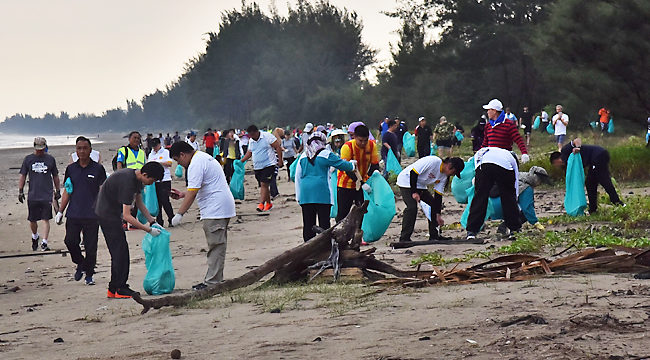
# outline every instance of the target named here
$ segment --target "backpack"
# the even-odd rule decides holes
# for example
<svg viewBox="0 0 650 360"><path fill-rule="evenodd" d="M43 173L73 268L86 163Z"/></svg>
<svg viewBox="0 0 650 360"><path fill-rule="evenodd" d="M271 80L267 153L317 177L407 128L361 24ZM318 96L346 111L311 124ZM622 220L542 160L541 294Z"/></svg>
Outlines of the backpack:
<svg viewBox="0 0 650 360"><path fill-rule="evenodd" d="M119 151L119 148L112 160L112 165L113 171L116 171L117 169L117 159ZM125 157L124 162L125 164L128 157L129 152L127 148L127 146L123 146L125 153Z"/></svg>

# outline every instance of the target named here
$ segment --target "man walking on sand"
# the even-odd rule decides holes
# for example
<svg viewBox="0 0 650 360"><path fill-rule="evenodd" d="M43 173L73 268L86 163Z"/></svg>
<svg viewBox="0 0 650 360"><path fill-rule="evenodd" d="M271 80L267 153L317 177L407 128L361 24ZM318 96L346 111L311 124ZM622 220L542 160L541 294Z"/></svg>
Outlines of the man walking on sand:
<svg viewBox="0 0 650 360"><path fill-rule="evenodd" d="M56 225L60 225L63 221L63 214L67 208L65 225L66 233L64 242L71 255L72 261L77 267L74 276L75 281L79 281L85 272L85 285L94 285L93 276L95 272L99 225L98 218L94 210L100 188L106 179L106 173L104 167L90 158L92 149L90 140L82 135L76 139L76 147L77 161L67 166L64 176L65 190L63 194L60 209L55 218ZM83 255L80 247L81 239L81 233L83 233L83 240L86 256Z"/></svg>
<svg viewBox="0 0 650 360"><path fill-rule="evenodd" d="M223 273L227 243L227 227L230 219L236 215L234 199L231 192L220 164L211 156L205 153L196 151L187 143L178 143L173 145L170 151L171 157L187 170L188 184L187 192L181 193L174 191L171 196L176 199L184 199L177 213L172 220L172 226L178 226L181 222L182 218L195 200L197 200L204 232L209 249L207 254L208 264L208 269L203 282L193 286L194 290L200 290L208 286L223 281Z"/></svg>
<svg viewBox="0 0 650 360"><path fill-rule="evenodd" d="M260 202L257 207L257 212L268 211L273 207L271 202L270 191L270 185L275 175L276 169L283 167L283 158L282 149L279 142L275 136L267 132L261 132L254 124L248 127L247 132L250 136L248 149L241 161L244 162L252 157L255 175L260 187Z"/></svg>
<svg viewBox="0 0 650 360"><path fill-rule="evenodd" d="M32 251L38 250L38 241L40 238L38 231L38 221L42 221L44 230L41 245L41 250L46 251L50 250L48 246L48 239L50 227L49 219L52 219L52 205L53 197L57 202L60 197L60 183L55 159L50 155L44 152L47 146L46 138L41 137L34 138L34 153L29 155L24 158L20 171L19 188L19 194L18 198L19 202L23 203L25 199L24 188L27 178L29 178L29 188L27 200L28 208L28 218L32 235ZM53 192L53 187L57 190Z"/></svg>
<svg viewBox="0 0 650 360"><path fill-rule="evenodd" d="M132 228L141 229L155 237L160 235L162 227L157 224L153 225L156 220L151 215L143 202L142 193L143 185L150 185L164 177L164 171L163 166L156 162L148 162L140 169L125 169L114 172L104 183L99 193L95 209L111 258L111 277L108 287L107 298L130 298L136 293L127 284L130 264L129 249L122 223L122 219L130 224ZM135 202L136 207L140 210L147 220L149 224L141 224L131 213L131 205Z"/></svg>

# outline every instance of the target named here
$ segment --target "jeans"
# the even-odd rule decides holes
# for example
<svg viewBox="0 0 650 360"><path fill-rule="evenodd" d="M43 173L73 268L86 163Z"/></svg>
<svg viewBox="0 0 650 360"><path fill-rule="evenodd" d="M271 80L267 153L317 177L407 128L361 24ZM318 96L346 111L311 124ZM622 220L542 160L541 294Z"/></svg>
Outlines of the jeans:
<svg viewBox="0 0 650 360"><path fill-rule="evenodd" d="M400 192L404 202L407 206L403 213L402 226L399 242L411 241L411 236L414 230L419 206L418 202L412 198L412 193L410 188L406 188L400 187ZM418 190L421 200L432 206L431 212L431 216L434 221L428 221L429 235L430 239L437 239L439 234L437 220L435 218L440 209L434 209L434 199L430 192L426 190Z"/></svg>
<svg viewBox="0 0 650 360"><path fill-rule="evenodd" d="M517 204L515 184L515 172L511 170L507 170L495 164L488 163L476 168L474 197L471 204L467 224L467 231L475 234L479 232L484 222L487 210L488 200L491 189L496 182L501 199L503 214L506 226L513 231L518 231L521 227L521 223L519 217L519 209Z"/></svg>
<svg viewBox="0 0 650 360"><path fill-rule="evenodd" d="M66 231L64 242L71 256L72 262L77 265L80 269L86 273L86 276L91 276L95 273L95 269L97 254L97 249L99 224L97 219L85 219L67 218L65 223ZM83 256L80 246L82 232L86 257ZM121 230L121 222L120 227Z"/></svg>
<svg viewBox="0 0 650 360"><path fill-rule="evenodd" d="M156 220L159 225L164 226L164 223L162 214L163 208L168 218L169 223L174 216L174 212L171 204L169 195L171 191L171 181L164 181L162 182L156 182L155 185L158 203L158 214Z"/></svg>
<svg viewBox="0 0 650 360"><path fill-rule="evenodd" d="M313 230L313 226L316 225L316 221L318 218L318 226L324 229L328 229L330 226L330 212L331 204L321 204L312 203L308 204L301 204L303 220L303 238L305 242L317 235Z"/></svg>
<svg viewBox="0 0 650 360"><path fill-rule="evenodd" d="M129 274L130 259L129 254L129 249L124 230L123 231L121 220L116 218L104 219L100 218L99 222L111 257L111 276L108 288L113 292L121 288L128 287L127 282Z"/></svg>

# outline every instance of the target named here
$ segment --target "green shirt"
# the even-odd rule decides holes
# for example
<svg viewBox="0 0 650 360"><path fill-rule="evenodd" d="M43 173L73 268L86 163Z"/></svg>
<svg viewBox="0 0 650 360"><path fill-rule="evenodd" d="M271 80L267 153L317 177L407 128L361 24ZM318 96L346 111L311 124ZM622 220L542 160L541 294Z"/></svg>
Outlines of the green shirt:
<svg viewBox="0 0 650 360"><path fill-rule="evenodd" d="M439 140L445 140L450 139L453 135L454 137L454 132L455 126L449 122L445 122L445 123L437 125L434 130L434 134L436 134L436 139Z"/></svg>

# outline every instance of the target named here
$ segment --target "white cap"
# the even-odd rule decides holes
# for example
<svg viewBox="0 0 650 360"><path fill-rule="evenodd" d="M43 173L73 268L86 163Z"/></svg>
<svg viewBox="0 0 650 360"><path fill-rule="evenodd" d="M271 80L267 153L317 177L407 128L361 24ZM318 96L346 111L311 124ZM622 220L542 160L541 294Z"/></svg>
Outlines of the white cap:
<svg viewBox="0 0 650 360"><path fill-rule="evenodd" d="M491 99L488 104L484 105L483 104L483 108L487 110L492 109L498 111L502 111L503 107L502 103L497 99Z"/></svg>
<svg viewBox="0 0 650 360"><path fill-rule="evenodd" d="M305 126L305 127L303 131L305 132L309 132L313 130L314 126L312 123L307 123Z"/></svg>
<svg viewBox="0 0 650 360"><path fill-rule="evenodd" d="M419 117L418 121L422 121L425 120L425 117L421 116L422 117Z"/></svg>

